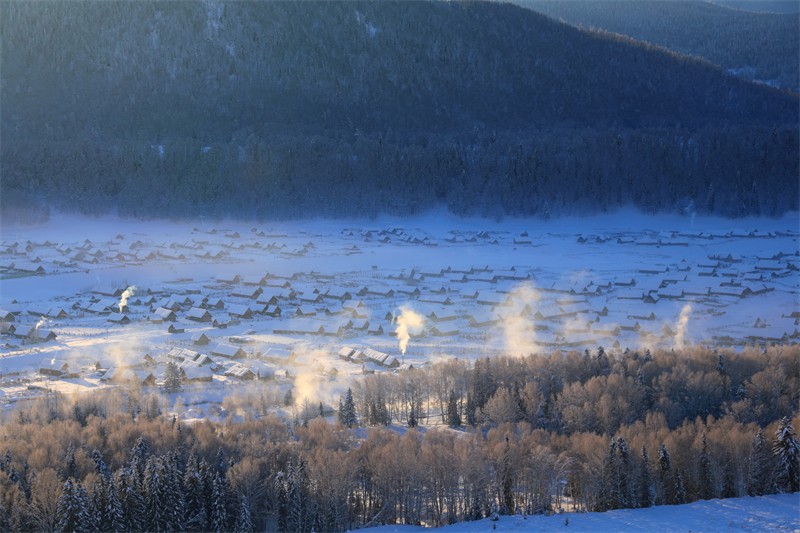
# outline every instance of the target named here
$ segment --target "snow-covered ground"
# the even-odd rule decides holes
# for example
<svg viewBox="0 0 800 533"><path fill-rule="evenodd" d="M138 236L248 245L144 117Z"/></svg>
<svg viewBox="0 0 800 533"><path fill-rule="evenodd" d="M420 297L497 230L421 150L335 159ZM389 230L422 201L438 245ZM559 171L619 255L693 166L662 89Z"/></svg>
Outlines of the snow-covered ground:
<svg viewBox="0 0 800 533"><path fill-rule="evenodd" d="M119 383L101 379L106 369L132 367L142 380L150 373L160 380L168 357L181 361L177 347L210 356L213 382L187 385L187 394L224 396L226 388L238 385L244 367L260 377L276 376L316 392L316 399L333 402L351 376L399 365L423 366L442 358L573 349L673 347L696 342L740 347L747 343L792 342L799 336L798 213L779 219L724 220L716 218L644 215L625 209L612 215L552 220L464 220L440 210L416 218L343 221L314 220L279 223L133 221L56 215L43 226L4 228L0 237L0 310L16 313L0 339L0 390L7 402L39 394L42 388L64 392L89 391ZM66 361L79 378L49 379L38 373L44 361ZM118 310L121 291L134 286L125 314L131 324L109 323L108 309ZM224 329L186 318L191 307L206 307L219 298L224 308L209 307L207 318L228 326ZM152 313L173 299L175 322L154 323ZM234 361L215 353L218 345L240 346L247 358ZM396 330L407 323L410 336L405 354ZM253 318L231 319L238 307L253 310ZM260 313L273 304L281 308L280 317ZM351 362L337 356L347 346L355 352ZM35 342L47 330L56 333L55 341ZM191 337L204 332L208 345L195 345ZM302 334L297 331L323 327L323 335ZM235 294L260 290L253 299ZM23 338L27 326L39 329ZM311 315L298 320L298 311Z"/></svg>
<svg viewBox="0 0 800 533"><path fill-rule="evenodd" d="M521 516L502 517L496 522L486 519L475 522L466 522L440 528L441 533L505 531L515 531L537 533L588 531L594 533L649 532L670 533L713 532L800 532L800 494L794 493L752 498L740 498L704 501L678 506L659 506L645 509L609 511L605 513L557 514L550 516L530 516L525 519ZM402 525L377 527L370 530L376 533L414 533L424 531L422 527Z"/></svg>

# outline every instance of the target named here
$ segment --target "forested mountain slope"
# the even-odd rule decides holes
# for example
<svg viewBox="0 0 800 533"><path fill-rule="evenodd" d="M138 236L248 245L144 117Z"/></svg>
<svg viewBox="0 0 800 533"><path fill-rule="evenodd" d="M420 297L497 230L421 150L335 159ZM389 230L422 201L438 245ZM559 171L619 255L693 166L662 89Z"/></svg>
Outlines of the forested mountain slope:
<svg viewBox="0 0 800 533"><path fill-rule="evenodd" d="M5 208L39 202L98 215L117 205L121 215L135 217L218 215L265 218L413 213L442 202L461 215L535 215L548 203L551 212L597 211L631 203L649 211L680 209L693 202L696 208L731 216L753 213L775 214L798 207L798 97L736 79L713 65L617 36L582 31L513 4L429 2L179 2L57 3L9 2L2 11L2 200Z"/></svg>
<svg viewBox="0 0 800 533"><path fill-rule="evenodd" d="M761 80L786 90L800 91L800 20L797 13L752 12L745 9L785 7L768 2L729 2L727 6L699 0L514 0L513 2L576 26L591 27L621 34L681 53L701 57L732 71L738 76L751 80Z"/></svg>

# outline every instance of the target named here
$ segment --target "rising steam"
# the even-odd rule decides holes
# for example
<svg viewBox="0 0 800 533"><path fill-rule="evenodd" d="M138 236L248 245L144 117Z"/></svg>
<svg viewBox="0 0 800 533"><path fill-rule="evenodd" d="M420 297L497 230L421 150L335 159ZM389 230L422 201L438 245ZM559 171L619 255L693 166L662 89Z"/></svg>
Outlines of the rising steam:
<svg viewBox="0 0 800 533"><path fill-rule="evenodd" d="M120 313L122 313L123 308L127 303L128 298L134 295L136 288L135 286L129 286L123 293L120 300L119 307Z"/></svg>
<svg viewBox="0 0 800 533"><path fill-rule="evenodd" d="M47 317L42 317L39 322L38 322L34 328L34 330L38 330L40 327L45 326L48 322L49 321L45 318Z"/></svg>
<svg viewBox="0 0 800 533"><path fill-rule="evenodd" d="M688 325L689 317L691 310L691 305L687 304L682 309L680 313L678 321L676 322L675 343L676 347L683 347L686 330Z"/></svg>
<svg viewBox="0 0 800 533"><path fill-rule="evenodd" d="M403 306L399 308L400 314L395 320L397 327L395 331L399 340L399 347L403 355L405 355L408 343L410 339L409 328L419 329L424 327L425 321L424 317L416 312L408 306Z"/></svg>

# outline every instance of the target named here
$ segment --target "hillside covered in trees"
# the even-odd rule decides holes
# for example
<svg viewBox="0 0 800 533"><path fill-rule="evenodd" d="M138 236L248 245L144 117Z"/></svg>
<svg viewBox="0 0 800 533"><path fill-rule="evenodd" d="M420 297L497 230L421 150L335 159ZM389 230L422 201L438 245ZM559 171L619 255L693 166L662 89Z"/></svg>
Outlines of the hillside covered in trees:
<svg viewBox="0 0 800 533"><path fill-rule="evenodd" d="M169 399L134 388L72 398L47 396L4 414L2 446L7 450L0 460L0 528L4 531L248 531L341 532L369 524L422 524L437 526L503 514L541 514L557 511L601 511L679 504L705 499L763 495L800 490L800 445L796 435L799 373L797 347L718 352L700 348L673 351L569 353L479 359L474 365L453 359L422 370L367 376L344 396L336 423L323 418L322 409L304 409L293 423L269 415L277 387L266 384L224 401L230 415L224 422L200 422L185 426L169 413ZM446 426L417 428L419 420L441 416ZM358 426L372 426L367 432L351 430ZM398 422L411 428L398 432Z"/></svg>
<svg viewBox="0 0 800 533"><path fill-rule="evenodd" d="M648 212L690 209L734 217L752 214L776 215L798 208L798 95L748 83L708 63L614 35L580 30L515 5L484 2L251 2L207 3L169 2L62 3L9 2L2 11L2 88L0 174L2 212L7 216L20 207L55 208L99 215L117 207L121 216L185 218L199 215L270 219L416 213L442 203L458 215L536 216L547 202L550 213L600 212L631 203Z"/></svg>
<svg viewBox="0 0 800 533"><path fill-rule="evenodd" d="M797 13L756 12L744 10L774 7L773 3L756 1L743 4L739 10L735 0L725 6L701 0L579 0L514 0L515 4L521 5L576 26L590 27L621 34L677 52L703 58L728 70L745 79L768 82L780 88L796 92L800 91L800 27Z"/></svg>

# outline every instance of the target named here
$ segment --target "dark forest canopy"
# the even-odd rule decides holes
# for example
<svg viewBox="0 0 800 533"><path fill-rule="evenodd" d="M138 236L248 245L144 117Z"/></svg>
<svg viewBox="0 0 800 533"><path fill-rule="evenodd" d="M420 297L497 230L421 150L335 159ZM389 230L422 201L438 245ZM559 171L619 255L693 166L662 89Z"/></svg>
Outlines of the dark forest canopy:
<svg viewBox="0 0 800 533"><path fill-rule="evenodd" d="M762 80L778 87L797 92L800 88L800 30L796 2L749 1L731 1L726 5L699 0L515 0L514 3L577 26L598 28L664 47L673 51L703 58L749 80ZM764 12L770 9L785 9L794 8L793 13Z"/></svg>
<svg viewBox="0 0 800 533"><path fill-rule="evenodd" d="M776 215L798 208L798 96L743 81L712 64L609 33L583 31L518 6L484 2L215 2L6 2L0 18L2 37L1 179L3 212L8 216L12 206L43 205L98 215L118 206L121 216L182 218L203 215L269 219L415 213L443 203L461 216L536 216L546 202L551 213L601 212L631 203L649 212L691 209L734 217L752 214Z"/></svg>

